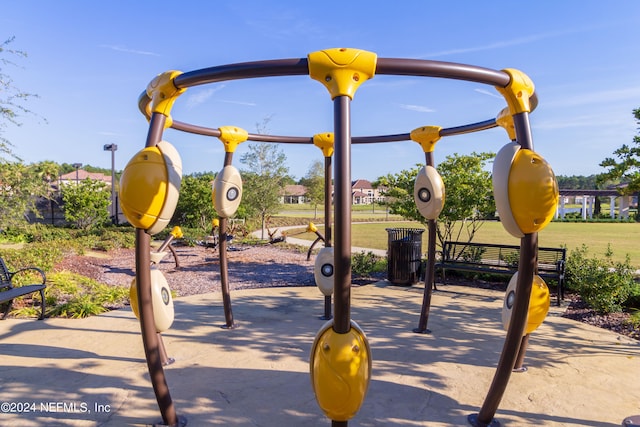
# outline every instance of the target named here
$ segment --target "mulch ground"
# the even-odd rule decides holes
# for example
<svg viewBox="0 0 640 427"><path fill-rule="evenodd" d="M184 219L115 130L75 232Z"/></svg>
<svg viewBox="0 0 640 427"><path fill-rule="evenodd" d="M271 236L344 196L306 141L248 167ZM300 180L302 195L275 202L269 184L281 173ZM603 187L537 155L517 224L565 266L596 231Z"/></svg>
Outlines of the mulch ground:
<svg viewBox="0 0 640 427"><path fill-rule="evenodd" d="M231 245L228 254L229 285L231 290L238 289L276 287L315 286L313 275L314 258L307 260L306 252L289 248L282 248L275 245L246 246L240 245ZM176 246L176 259L169 251L158 267L164 272L170 287L178 297L220 291L220 268L217 250L200 246ZM129 286L135 275L135 255L133 249L120 249L98 256L69 255L54 269L71 271L109 285ZM591 309L576 294L567 294L565 301L567 305L564 317L613 331L619 334L640 340L640 327L633 327L629 321L630 313L617 313L602 315ZM451 278L460 284L504 291L506 287L506 283ZM353 283L357 285L364 285L385 279L387 274L379 273L369 277L355 277Z"/></svg>

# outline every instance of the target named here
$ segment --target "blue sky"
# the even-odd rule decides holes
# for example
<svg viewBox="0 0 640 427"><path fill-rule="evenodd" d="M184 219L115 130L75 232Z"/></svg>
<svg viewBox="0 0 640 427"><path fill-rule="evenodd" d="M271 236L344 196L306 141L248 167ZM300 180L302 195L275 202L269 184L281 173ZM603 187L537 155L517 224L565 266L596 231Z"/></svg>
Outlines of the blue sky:
<svg viewBox="0 0 640 427"><path fill-rule="evenodd" d="M14 151L28 163L44 160L110 167L111 159L103 144L117 143L116 167L119 171L144 144L148 124L137 108L137 99L155 75L168 70L188 71L237 62L304 57L311 52L340 46L374 51L378 57L428 59L476 65L494 69L517 68L533 79L540 104L531 116L534 147L560 175L587 175L604 171L598 164L639 132L631 111L640 106L640 1L479 2L475 1L317 2L295 1L106 1L2 1L0 40L15 36L12 48L26 51L29 57L17 60L19 67L2 67L21 90L40 95L26 105L38 115L21 117L22 126L5 128L4 136L14 144ZM307 76L232 81L189 88L177 101L171 115L177 120L212 127L234 125L256 133L256 125L268 118L268 134L306 136L333 130L333 108L327 89ZM377 76L360 86L352 104L352 136L405 133L424 125L451 127L493 118L506 104L493 88L469 82L411 77ZM375 179L425 161L419 145L409 142L354 146L352 152L352 178ZM221 170L224 147L217 139L167 130L164 137L180 151L185 173ZM436 163L452 153L497 152L509 139L501 128L468 135L443 138L435 148ZM304 177L313 161L323 157L314 146L282 145L292 176ZM246 143L238 148L238 156L247 151Z"/></svg>

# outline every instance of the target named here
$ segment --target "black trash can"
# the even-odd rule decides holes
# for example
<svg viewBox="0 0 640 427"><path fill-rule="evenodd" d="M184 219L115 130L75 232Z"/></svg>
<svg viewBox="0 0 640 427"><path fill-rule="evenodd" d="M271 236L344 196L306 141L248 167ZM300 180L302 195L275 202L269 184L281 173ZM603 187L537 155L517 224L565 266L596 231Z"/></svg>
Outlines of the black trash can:
<svg viewBox="0 0 640 427"><path fill-rule="evenodd" d="M419 281L421 264L422 244L422 233L426 230L414 228L387 228L388 236L387 267L388 279L392 284L413 285Z"/></svg>

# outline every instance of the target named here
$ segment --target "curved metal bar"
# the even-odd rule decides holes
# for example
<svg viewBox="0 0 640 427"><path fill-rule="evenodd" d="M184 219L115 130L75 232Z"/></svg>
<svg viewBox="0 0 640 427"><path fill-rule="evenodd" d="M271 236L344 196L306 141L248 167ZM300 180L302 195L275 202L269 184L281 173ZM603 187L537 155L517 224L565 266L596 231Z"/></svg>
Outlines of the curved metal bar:
<svg viewBox="0 0 640 427"><path fill-rule="evenodd" d="M312 251L315 246L319 241L324 240L324 238L320 236L318 236L313 242L310 246L307 252L307 261L309 261L311 256Z"/></svg>
<svg viewBox="0 0 640 427"><path fill-rule="evenodd" d="M498 126L495 118L471 124L449 128L445 128L440 131L440 137L448 136L452 136L459 135L490 129Z"/></svg>
<svg viewBox="0 0 640 427"><path fill-rule="evenodd" d="M260 134L250 134L248 136L248 140L259 142L289 143L298 144L312 144L313 141L312 137L284 136ZM215 137L220 137L221 133L218 128L210 128L186 123L178 121L174 121L172 127L173 129L190 133Z"/></svg>
<svg viewBox="0 0 640 427"><path fill-rule="evenodd" d="M440 136L452 136L490 129L498 126L495 118L479 122L450 128L445 128L440 131ZM248 140L258 142L288 143L295 144L313 144L313 138L300 136L284 136L260 134L250 134L248 136ZM394 134L374 136L368 136L352 137L352 144L391 143L389 142L411 141L410 133L404 133L400 134ZM173 121L172 129L207 136L218 137L222 134L219 129L190 124L178 121Z"/></svg>
<svg viewBox="0 0 640 427"><path fill-rule="evenodd" d="M376 75L410 75L428 77L438 77L470 81L495 86L506 87L510 81L510 77L506 72L465 64L430 60L391 58L378 58L376 64ZM284 59L247 62L210 67L181 74L174 79L174 83L178 90L204 84L232 80L265 77L303 75L309 75L308 60L303 58Z"/></svg>
<svg viewBox="0 0 640 427"><path fill-rule="evenodd" d="M428 60L411 59L389 58L378 58L376 66L376 74L391 75L408 75L428 77L436 77L463 80L486 84L494 86L506 87L510 81L510 77L506 72L470 65L457 63Z"/></svg>
<svg viewBox="0 0 640 427"><path fill-rule="evenodd" d="M211 83L232 80L265 77L303 75L309 75L308 62L306 58L295 58L291 59L268 60L239 63L217 66L186 72L176 77L174 81L176 88L181 89Z"/></svg>
<svg viewBox="0 0 640 427"><path fill-rule="evenodd" d="M488 85L505 87L510 81L509 75L504 72L471 65L430 60L387 58L377 58L376 75L398 75L445 78L470 81ZM174 83L178 89L231 80L267 77L304 75L308 74L308 62L306 58L297 58L239 63L206 68L180 74L175 78ZM488 129L495 126L495 119L490 119L483 122L444 129L440 136L448 136ZM312 138L295 136L282 136L250 134L248 140L262 142L295 143L312 143ZM356 144L365 143L392 142L410 140L408 133L392 135L353 137L351 142ZM221 134L218 129L195 125L174 121L171 127L177 130L193 133L217 137ZM148 107L151 101L145 90L139 97L138 108L149 119ZM532 111L537 105L537 95L534 93L531 99Z"/></svg>

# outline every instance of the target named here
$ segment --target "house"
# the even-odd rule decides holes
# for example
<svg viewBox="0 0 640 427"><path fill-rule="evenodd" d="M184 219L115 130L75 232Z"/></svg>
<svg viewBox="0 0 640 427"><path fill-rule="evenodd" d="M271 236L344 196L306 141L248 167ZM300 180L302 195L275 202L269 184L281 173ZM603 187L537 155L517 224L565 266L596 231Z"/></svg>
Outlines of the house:
<svg viewBox="0 0 640 427"><path fill-rule="evenodd" d="M111 175L107 175L100 173L93 173L80 169L60 176L57 182L59 188L63 185L74 184L78 182L83 180L90 179L94 180L101 181L110 186L112 180Z"/></svg>
<svg viewBox="0 0 640 427"><path fill-rule="evenodd" d="M369 205L373 203L379 203L385 200L383 195L382 197L382 189L374 189L372 185L368 180L359 179L352 182L352 205ZM281 195L281 203L286 204L300 204L309 202L306 196L307 188L302 185L286 185Z"/></svg>
<svg viewBox="0 0 640 427"><path fill-rule="evenodd" d="M352 182L352 204L355 205L378 203L384 200L384 198L381 194L380 189L374 189L371 183L367 180L359 179Z"/></svg>
<svg viewBox="0 0 640 427"><path fill-rule="evenodd" d="M307 202L306 196L307 188L303 185L294 184L296 185L285 185L285 186L281 195L281 203L288 204L301 204Z"/></svg>

